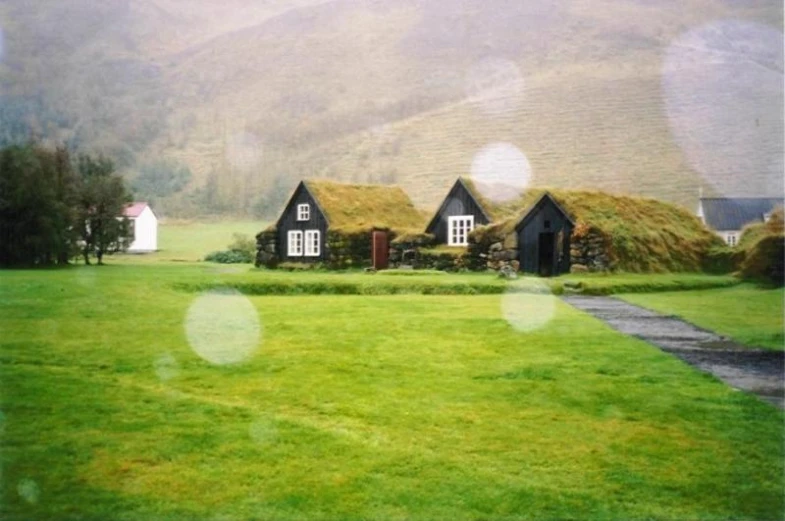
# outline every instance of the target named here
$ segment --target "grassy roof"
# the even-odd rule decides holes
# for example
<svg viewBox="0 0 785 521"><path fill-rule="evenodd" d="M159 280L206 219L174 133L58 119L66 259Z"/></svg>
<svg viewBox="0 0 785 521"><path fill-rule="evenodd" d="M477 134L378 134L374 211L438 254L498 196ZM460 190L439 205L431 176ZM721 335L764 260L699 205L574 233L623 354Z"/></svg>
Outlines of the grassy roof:
<svg viewBox="0 0 785 521"><path fill-rule="evenodd" d="M605 239L609 251L619 269L630 271L699 271L701 258L709 247L721 244L720 239L703 225L698 218L685 209L654 199L610 194L601 192L549 189L548 191L576 223L576 227L594 231ZM520 198L501 204L492 204L494 214L507 216L478 232L500 238L508 236L526 212L544 193L545 189L528 189Z"/></svg>
<svg viewBox="0 0 785 521"><path fill-rule="evenodd" d="M376 227L397 230L422 230L425 226L425 215L415 208L408 196L399 186L345 184L326 180L309 180L304 183L316 200L329 221L331 229L356 230Z"/></svg>
<svg viewBox="0 0 785 521"><path fill-rule="evenodd" d="M518 216L538 199L545 190L539 189L526 191L524 194L498 202L493 199L501 199L507 197L512 190L514 194L518 189L499 185L485 185L467 177L461 177L461 180L466 188L483 208L486 213L494 223L503 221Z"/></svg>
<svg viewBox="0 0 785 521"><path fill-rule="evenodd" d="M783 234L783 207L775 208L771 213L771 216L768 222L760 222L749 224L742 230L741 236L738 242L738 247L745 250L750 248L758 241L765 236L771 234Z"/></svg>

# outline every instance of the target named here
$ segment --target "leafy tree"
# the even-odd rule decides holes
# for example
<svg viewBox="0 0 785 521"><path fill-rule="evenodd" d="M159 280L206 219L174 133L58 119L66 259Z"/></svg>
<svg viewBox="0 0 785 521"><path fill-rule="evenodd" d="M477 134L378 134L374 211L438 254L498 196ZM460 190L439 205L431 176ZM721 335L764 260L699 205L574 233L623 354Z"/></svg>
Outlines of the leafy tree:
<svg viewBox="0 0 785 521"><path fill-rule="evenodd" d="M78 197L77 222L82 241L82 254L86 264L90 264L90 253L94 252L99 266L102 262L104 254L116 252L126 248L132 238L128 219L123 216L123 210L131 199L121 176L115 172L112 161L102 156L95 159L87 155L81 155L78 160L78 170L80 182Z"/></svg>
<svg viewBox="0 0 785 521"><path fill-rule="evenodd" d="M67 149L61 148L52 151L31 143L24 145L12 145L0 150L0 266L33 266L68 262L75 240L73 228L73 206L76 184Z"/></svg>

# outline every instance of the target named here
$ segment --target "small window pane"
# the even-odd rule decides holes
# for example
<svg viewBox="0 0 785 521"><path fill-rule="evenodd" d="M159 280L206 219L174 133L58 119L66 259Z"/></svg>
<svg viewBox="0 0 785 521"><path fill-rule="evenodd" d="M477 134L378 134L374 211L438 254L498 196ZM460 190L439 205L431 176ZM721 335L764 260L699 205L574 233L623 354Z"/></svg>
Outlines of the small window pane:
<svg viewBox="0 0 785 521"><path fill-rule="evenodd" d="M453 246L464 246L468 244L468 234L474 229L474 216L452 216L448 218L448 245Z"/></svg>
<svg viewBox="0 0 785 521"><path fill-rule="evenodd" d="M320 256L320 230L307 230L305 233L305 256Z"/></svg>
<svg viewBox="0 0 785 521"><path fill-rule="evenodd" d="M303 235L301 231L289 231L288 233L287 250L288 256L303 256Z"/></svg>

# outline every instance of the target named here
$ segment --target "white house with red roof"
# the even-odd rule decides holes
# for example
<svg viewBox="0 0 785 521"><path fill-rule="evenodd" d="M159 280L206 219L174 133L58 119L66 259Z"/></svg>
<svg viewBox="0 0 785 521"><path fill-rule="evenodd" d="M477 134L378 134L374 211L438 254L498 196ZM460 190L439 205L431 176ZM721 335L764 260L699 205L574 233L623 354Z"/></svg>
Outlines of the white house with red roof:
<svg viewBox="0 0 785 521"><path fill-rule="evenodd" d="M127 251L133 253L153 252L157 250L157 236L158 220L148 203L144 202L132 202L124 209L124 216L129 219L133 237L133 239Z"/></svg>

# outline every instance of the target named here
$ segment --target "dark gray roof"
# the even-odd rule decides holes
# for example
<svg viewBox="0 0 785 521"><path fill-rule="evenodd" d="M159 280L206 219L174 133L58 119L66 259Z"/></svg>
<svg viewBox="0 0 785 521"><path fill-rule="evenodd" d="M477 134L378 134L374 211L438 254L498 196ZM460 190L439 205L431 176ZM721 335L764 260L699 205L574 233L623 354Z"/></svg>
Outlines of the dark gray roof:
<svg viewBox="0 0 785 521"><path fill-rule="evenodd" d="M769 213L777 207L783 205L783 198L701 198L701 202L705 221L708 226L715 230L720 231L740 230L747 224L754 222L762 222L764 214Z"/></svg>

